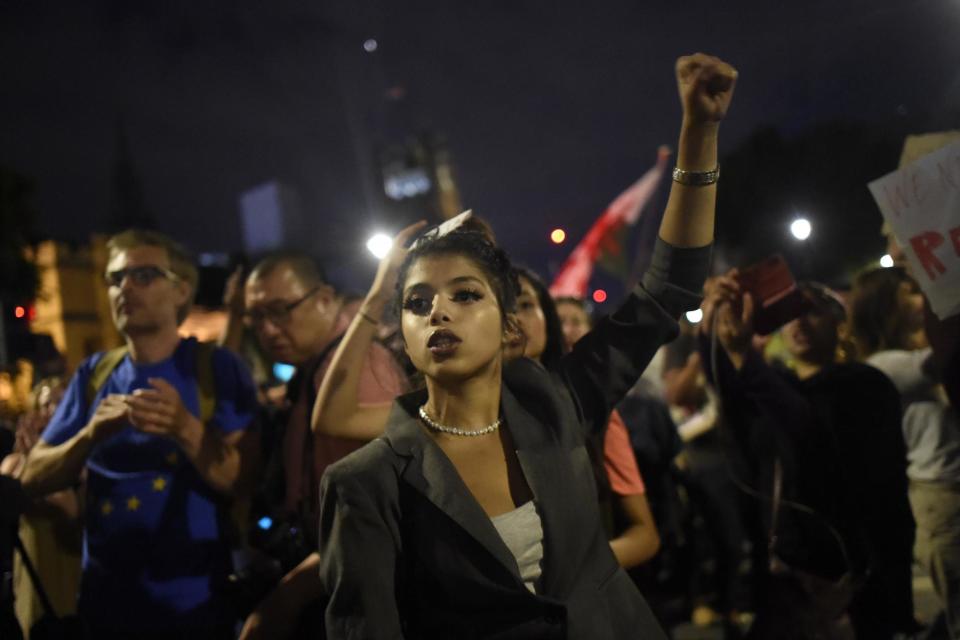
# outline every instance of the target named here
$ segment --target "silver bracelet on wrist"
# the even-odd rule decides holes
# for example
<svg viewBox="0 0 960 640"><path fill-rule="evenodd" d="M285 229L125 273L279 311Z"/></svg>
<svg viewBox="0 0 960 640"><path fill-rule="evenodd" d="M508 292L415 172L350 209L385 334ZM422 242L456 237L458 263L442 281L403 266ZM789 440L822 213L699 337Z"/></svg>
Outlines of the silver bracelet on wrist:
<svg viewBox="0 0 960 640"><path fill-rule="evenodd" d="M674 168L672 176L673 181L688 186L705 186L717 183L719 176L720 168L719 163L714 170L706 171L689 171L681 169L678 167Z"/></svg>

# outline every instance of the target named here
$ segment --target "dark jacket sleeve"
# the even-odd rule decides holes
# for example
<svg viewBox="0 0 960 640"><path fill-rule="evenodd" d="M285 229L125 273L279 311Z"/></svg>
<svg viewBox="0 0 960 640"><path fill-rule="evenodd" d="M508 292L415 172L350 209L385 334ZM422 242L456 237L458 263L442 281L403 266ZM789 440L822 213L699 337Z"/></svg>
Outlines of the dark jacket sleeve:
<svg viewBox="0 0 960 640"><path fill-rule="evenodd" d="M613 314L603 319L561 360L558 371L565 385L570 391L579 412L580 421L592 433L601 433L605 427L610 412L634 384L661 345L675 338L679 331L677 321L683 311L697 308L701 299L700 291L709 266L710 246L691 249L677 249L658 239L651 265L641 283L636 286L627 299Z"/></svg>
<svg viewBox="0 0 960 640"><path fill-rule="evenodd" d="M323 477L321 489L320 546L320 578L329 599L326 610L326 637L331 640L394 639L403 637L396 598L395 573L399 551L399 535L383 505L385 501L381 491L376 497L368 492L367 483L337 467L331 467Z"/></svg>

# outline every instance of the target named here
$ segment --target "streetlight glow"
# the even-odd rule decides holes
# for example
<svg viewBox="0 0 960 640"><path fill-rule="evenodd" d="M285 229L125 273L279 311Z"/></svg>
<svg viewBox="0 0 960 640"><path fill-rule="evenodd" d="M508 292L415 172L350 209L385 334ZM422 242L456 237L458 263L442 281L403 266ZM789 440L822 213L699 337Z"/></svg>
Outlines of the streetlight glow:
<svg viewBox="0 0 960 640"><path fill-rule="evenodd" d="M551 232L550 237L552 242L556 244L560 244L564 242L566 238L566 234L564 230L560 228L556 228Z"/></svg>
<svg viewBox="0 0 960 640"><path fill-rule="evenodd" d="M885 268L889 268L894 266L894 262L893 258L889 254L885 254L885 255L881 257L879 263L881 267Z"/></svg>
<svg viewBox="0 0 960 640"><path fill-rule="evenodd" d="M391 237L382 233L377 233L368 240L366 244L367 249L378 259L381 259L386 256L392 246L393 242Z"/></svg>
<svg viewBox="0 0 960 640"><path fill-rule="evenodd" d="M692 324L696 324L702 321L703 317L703 311L700 309L690 311L686 312L685 316L688 322Z"/></svg>
<svg viewBox="0 0 960 640"><path fill-rule="evenodd" d="M804 241L811 235L812 229L811 223L806 218L798 218L791 223L790 228L790 232L797 240Z"/></svg>

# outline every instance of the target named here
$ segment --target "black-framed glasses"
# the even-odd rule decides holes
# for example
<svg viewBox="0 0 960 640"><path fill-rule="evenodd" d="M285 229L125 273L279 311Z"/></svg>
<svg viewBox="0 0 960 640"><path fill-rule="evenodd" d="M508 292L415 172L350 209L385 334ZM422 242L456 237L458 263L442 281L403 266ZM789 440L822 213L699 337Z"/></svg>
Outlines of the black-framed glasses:
<svg viewBox="0 0 960 640"><path fill-rule="evenodd" d="M245 312L243 318L246 325L251 327L260 325L264 322L268 320L275 325L285 325L289 322L292 312L300 305L319 290L321 286L316 286L310 290L301 297L291 302L277 302L266 304L259 308L255 308Z"/></svg>
<svg viewBox="0 0 960 640"><path fill-rule="evenodd" d="M165 278L174 282L180 281L180 277L169 269L155 265L145 265L110 271L105 274L105 281L108 286L120 287L125 278L129 277L134 285L141 287L147 286L159 278Z"/></svg>

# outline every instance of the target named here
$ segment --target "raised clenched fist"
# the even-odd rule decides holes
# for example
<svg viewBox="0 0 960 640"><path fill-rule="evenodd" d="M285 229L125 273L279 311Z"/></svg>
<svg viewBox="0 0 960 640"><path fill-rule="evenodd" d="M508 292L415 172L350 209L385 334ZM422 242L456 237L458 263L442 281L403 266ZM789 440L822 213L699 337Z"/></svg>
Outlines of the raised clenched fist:
<svg viewBox="0 0 960 640"><path fill-rule="evenodd" d="M734 92L738 73L732 66L716 57L700 53L678 58L676 65L678 88L685 119L689 125L718 124L725 116Z"/></svg>

